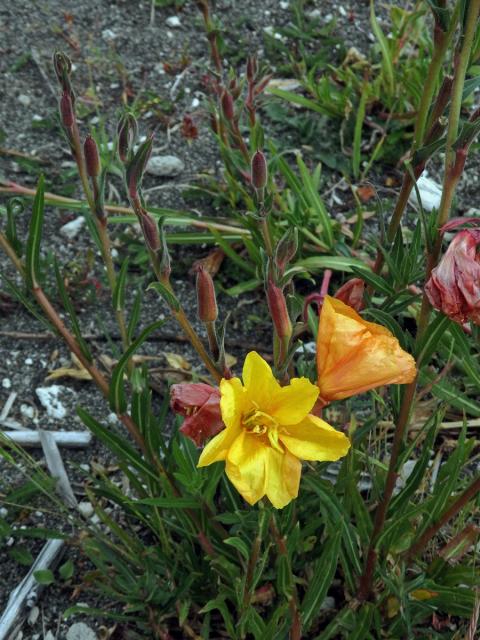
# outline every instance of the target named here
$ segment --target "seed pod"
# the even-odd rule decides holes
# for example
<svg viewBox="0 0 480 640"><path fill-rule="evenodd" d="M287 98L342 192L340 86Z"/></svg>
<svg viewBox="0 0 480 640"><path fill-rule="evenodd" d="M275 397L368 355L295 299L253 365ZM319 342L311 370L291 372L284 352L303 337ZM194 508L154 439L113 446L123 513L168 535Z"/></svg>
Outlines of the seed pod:
<svg viewBox="0 0 480 640"><path fill-rule="evenodd" d="M75 117L74 113L73 108L71 97L68 92L63 92L62 96L60 100L60 114L62 122L65 128L69 129L73 126Z"/></svg>
<svg viewBox="0 0 480 640"><path fill-rule="evenodd" d="M222 111L224 116L228 121L232 121L234 118L234 104L232 96L226 89L222 95L221 101L222 107Z"/></svg>
<svg viewBox="0 0 480 640"><path fill-rule="evenodd" d="M214 285L212 277L206 269L202 266L199 266L197 273L196 285L197 297L197 307L199 319L203 322L215 322L218 316L218 310Z"/></svg>
<svg viewBox="0 0 480 640"><path fill-rule="evenodd" d="M258 149L254 155L253 155L251 163L251 167L252 183L255 189L259 190L264 189L267 183L268 175L268 171L266 159L264 154Z"/></svg>
<svg viewBox="0 0 480 640"><path fill-rule="evenodd" d="M247 61L246 72L247 79L251 84L254 80L257 72L257 64L256 57L254 56L250 56Z"/></svg>
<svg viewBox="0 0 480 640"><path fill-rule="evenodd" d="M291 322L289 316L285 297L282 290L270 279L267 286L267 301L270 313L277 336L281 339L291 336L292 330Z"/></svg>
<svg viewBox="0 0 480 640"><path fill-rule="evenodd" d="M84 154L87 173L89 177L97 177L100 173L100 162L98 150L97 145L95 141L91 135L88 135L85 140L84 145Z"/></svg>

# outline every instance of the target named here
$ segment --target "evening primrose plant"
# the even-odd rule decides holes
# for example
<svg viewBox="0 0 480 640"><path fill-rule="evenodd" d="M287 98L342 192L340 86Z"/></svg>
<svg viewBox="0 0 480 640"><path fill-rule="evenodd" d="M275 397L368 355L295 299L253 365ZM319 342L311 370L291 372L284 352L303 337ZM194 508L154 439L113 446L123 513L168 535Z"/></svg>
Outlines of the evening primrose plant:
<svg viewBox="0 0 480 640"><path fill-rule="evenodd" d="M241 342L237 364L226 351L236 326L224 317L217 263L209 258L195 263L195 284L188 299L178 286L179 269L164 221L146 202L143 177L153 144L151 135L141 142L137 120L129 113L122 115L115 138L117 172L124 179L126 212L136 220L148 260L148 283L142 285L127 259L118 264L112 251L113 212L102 196L108 177L94 138L85 136L77 117L70 59L58 51L53 62L59 83L60 120L86 196L82 211L104 267L101 277L111 296L97 310L113 333L101 350L88 334L66 286L62 266L44 253L42 239L46 195L43 178L36 188L26 240L17 228L18 206L8 205L0 245L13 269L2 277L7 290L68 346L85 378L105 396L105 420L95 418L89 406L78 407L78 415L116 464L93 463L82 490L94 509L95 519L82 518L75 507L59 506L51 481L25 453L2 435L2 457L26 476L25 484L2 492L2 501L16 514L17 500L38 511L51 498L63 525L43 535L67 537L80 555L69 615L80 614L113 619L124 637L281 640L285 639L476 638L478 623L478 494L476 419L480 418L478 343L478 221L450 220L456 190L478 129L478 113L462 106L468 69L479 41L480 0L435 3L438 49L429 63L431 82L425 87L403 183L387 228L369 259L335 254L335 228L318 197L318 183L297 158L298 176L282 164L288 185L323 224L315 255L299 259L305 228L282 222L295 218L273 176L280 160L257 134L246 145L238 112L239 86L227 78L209 5L198 1L208 32L216 83L217 133L233 153L232 176L247 175L241 189L249 203L242 232L249 231L243 244L255 267L223 240L232 228L221 223L212 227L228 261L250 265L249 287L255 290L272 339L252 350ZM406 201L440 133L445 156L441 207L427 216L422 209L410 229L404 219ZM194 367L169 370L160 384L142 350L152 353L168 322L190 344ZM263 84L253 59L247 71L247 116L256 122L255 100ZM2 518L0 534L16 540L43 534ZM91 590L101 595L102 609L80 606ZM233 312L239 325L247 321L241 304ZM148 325L144 317L147 304L158 319ZM444 63L451 77L446 84L439 73ZM348 281L341 282L338 269L348 269ZM443 56L455 38L455 55Z"/></svg>

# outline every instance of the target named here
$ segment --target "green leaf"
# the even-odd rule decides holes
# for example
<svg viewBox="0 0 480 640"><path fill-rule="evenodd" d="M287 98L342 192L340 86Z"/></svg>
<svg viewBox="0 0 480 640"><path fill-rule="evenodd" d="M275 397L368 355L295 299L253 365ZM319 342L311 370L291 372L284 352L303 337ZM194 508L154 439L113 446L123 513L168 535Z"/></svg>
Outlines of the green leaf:
<svg viewBox="0 0 480 640"><path fill-rule="evenodd" d="M167 509L201 509L201 504L197 499L189 498L179 498L181 497L165 498L155 497L153 498L146 498L139 500L135 500L133 504L141 504L155 506Z"/></svg>
<svg viewBox="0 0 480 640"><path fill-rule="evenodd" d="M136 294L132 308L130 314L130 319L128 324L127 331L128 342L132 341L134 333L139 321L142 301L142 293L139 289Z"/></svg>
<svg viewBox="0 0 480 640"><path fill-rule="evenodd" d="M7 278L4 274L0 272L0 278L13 297L15 298L49 331L53 330L56 334L56 329L51 325L47 318L42 315L34 302L28 299L26 295L17 287L15 283Z"/></svg>
<svg viewBox="0 0 480 640"><path fill-rule="evenodd" d="M355 268L362 274L358 277L362 277L365 272L370 273L370 269L361 261L359 259L347 256L312 256L295 262L295 266L303 267L307 271L313 273L327 269L331 269L335 271L340 271L350 273Z"/></svg>
<svg viewBox="0 0 480 640"><path fill-rule="evenodd" d="M127 257L123 262L122 266L116 280L116 284L115 289L112 295L112 300L113 306L116 311L122 311L125 307L125 294L127 278L129 262Z"/></svg>
<svg viewBox="0 0 480 640"><path fill-rule="evenodd" d="M165 301L170 308L175 312L180 311L180 304L174 293L164 285L159 282L153 282L147 287L147 291L151 289L155 290Z"/></svg>
<svg viewBox="0 0 480 640"><path fill-rule="evenodd" d="M365 115L369 84L365 81L363 85L355 122L354 136L352 154L352 166L354 178L358 179L360 173L361 153L362 129Z"/></svg>
<svg viewBox="0 0 480 640"><path fill-rule="evenodd" d="M387 40L380 26L376 17L374 5L374 0L370 0L370 19L373 33L377 39L381 50L383 63L382 69L385 85L391 97L393 97L395 90L395 77L392 58L391 55Z"/></svg>
<svg viewBox="0 0 480 640"><path fill-rule="evenodd" d="M216 241L221 248L228 257L238 266L244 271L250 275L255 276L256 272L255 268L239 256L237 253L217 230L212 227L209 227L209 231L214 237Z"/></svg>
<svg viewBox="0 0 480 640"><path fill-rule="evenodd" d="M300 94L276 88L269 88L268 93L294 104L301 106L326 116L330 116L332 115L331 111L323 106L318 102L311 100Z"/></svg>
<svg viewBox="0 0 480 640"><path fill-rule="evenodd" d="M244 540L237 536L233 537L227 538L223 540L224 544L231 546L238 550L246 561L248 561L250 557L250 551L247 545Z"/></svg>
<svg viewBox="0 0 480 640"><path fill-rule="evenodd" d="M33 556L29 550L25 547L21 546L16 546L8 550L8 555L14 560L21 565L29 567L33 564L34 560Z"/></svg>
<svg viewBox="0 0 480 640"><path fill-rule="evenodd" d="M42 585L49 585L55 582L55 578L53 572L48 569L43 570L39 570L34 572L34 577L37 582Z"/></svg>
<svg viewBox="0 0 480 640"><path fill-rule="evenodd" d="M59 573L61 577L63 580L67 580L71 579L74 573L74 565L72 561L71 560L67 560L66 562L59 567Z"/></svg>
<svg viewBox="0 0 480 640"><path fill-rule="evenodd" d="M364 266L360 269L354 266L350 269L353 273L353 274L360 278L374 289L387 296L391 296L395 295L395 291L391 285L382 277L379 275L367 270Z"/></svg>
<svg viewBox="0 0 480 640"><path fill-rule="evenodd" d="M327 541L320 556L313 565L312 578L309 582L305 595L300 608L303 622L305 629L309 628L318 614L320 606L326 596L334 578L338 562L341 542L341 536L331 536Z"/></svg>
<svg viewBox="0 0 480 640"><path fill-rule="evenodd" d="M128 405L124 389L123 378L128 361L149 336L153 332L163 325L165 321L161 320L153 323L146 328L124 353L114 369L112 375L109 393L109 402L111 410L119 414L124 414Z"/></svg>
<svg viewBox="0 0 480 640"><path fill-rule="evenodd" d="M44 215L44 201L45 183L43 175L39 179L32 209L32 215L30 220L29 231L26 250L26 263L27 279L30 286L35 288L39 286L40 276L40 246L42 235L42 231Z"/></svg>
<svg viewBox="0 0 480 640"><path fill-rule="evenodd" d="M311 175L302 159L298 153L297 158L297 163L299 168L304 194L310 208L318 216L322 229L322 233L329 248L332 248L334 244L334 238L331 218L328 213L324 203L319 194L316 186Z"/></svg>
<svg viewBox="0 0 480 640"><path fill-rule="evenodd" d="M417 353L417 367L420 368L422 364L424 364L428 362L432 354L437 350L439 342L447 329L452 322L448 317L442 314L438 314L428 326L423 337L418 346Z"/></svg>

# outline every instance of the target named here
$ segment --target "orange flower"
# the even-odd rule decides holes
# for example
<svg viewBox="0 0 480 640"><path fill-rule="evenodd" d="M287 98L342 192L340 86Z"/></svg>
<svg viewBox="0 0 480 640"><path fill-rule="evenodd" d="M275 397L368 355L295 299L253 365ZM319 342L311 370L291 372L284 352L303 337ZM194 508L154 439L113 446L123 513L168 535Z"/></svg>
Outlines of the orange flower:
<svg viewBox="0 0 480 640"><path fill-rule="evenodd" d="M411 382L416 377L415 359L401 348L398 341L389 330L378 324L365 321L356 311L339 300L326 295L321 312L317 343L317 359L318 385L320 389L320 397L324 404L364 392L373 388L387 384L403 384Z"/></svg>

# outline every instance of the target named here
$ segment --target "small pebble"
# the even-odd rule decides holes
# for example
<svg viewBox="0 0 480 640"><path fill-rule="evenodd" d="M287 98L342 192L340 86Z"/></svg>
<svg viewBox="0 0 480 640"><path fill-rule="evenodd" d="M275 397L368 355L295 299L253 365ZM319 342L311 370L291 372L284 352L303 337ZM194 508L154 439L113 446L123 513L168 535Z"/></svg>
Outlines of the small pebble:
<svg viewBox="0 0 480 640"><path fill-rule="evenodd" d="M185 166L182 160L176 156L168 155L163 156L152 156L147 165L147 172L153 175L161 177L170 177L178 175L184 171Z"/></svg>
<svg viewBox="0 0 480 640"><path fill-rule="evenodd" d="M40 611L38 607L34 606L30 611L27 620L28 624L32 626L35 624L39 616Z"/></svg>
<svg viewBox="0 0 480 640"><path fill-rule="evenodd" d="M166 25L171 28L177 28L181 27L181 22L178 16L171 16L166 19Z"/></svg>
<svg viewBox="0 0 480 640"><path fill-rule="evenodd" d="M49 629L46 634L44 636L44 640L56 640L55 636L53 634Z"/></svg>
<svg viewBox="0 0 480 640"><path fill-rule="evenodd" d="M29 357L25 359L25 364L29 366L31 366L33 363L33 359Z"/></svg>
<svg viewBox="0 0 480 640"><path fill-rule="evenodd" d="M25 418L32 419L34 418L35 412L34 408L30 405L23 403L20 406L20 412Z"/></svg>
<svg viewBox="0 0 480 640"><path fill-rule="evenodd" d="M78 504L78 509L81 514L86 518L88 518L92 516L94 512L94 510L93 506L90 502L86 501L83 501Z"/></svg>
<svg viewBox="0 0 480 640"><path fill-rule="evenodd" d="M67 410L60 400L59 396L65 391L67 391L67 388L60 385L51 385L47 387L38 387L35 392L40 402L47 412L47 415L53 418L60 419L64 418L67 414Z"/></svg>
<svg viewBox="0 0 480 640"><path fill-rule="evenodd" d="M95 632L83 622L79 622L72 625L67 632L66 636L66 640L97 640L97 636Z"/></svg>
<svg viewBox="0 0 480 640"><path fill-rule="evenodd" d="M74 239L79 233L83 227L85 223L85 219L83 216L79 216L71 221L63 225L60 229L60 234L69 239Z"/></svg>
<svg viewBox="0 0 480 640"><path fill-rule="evenodd" d="M31 97L27 95L23 94L22 94L18 96L18 101L24 106L29 106L31 103Z"/></svg>
<svg viewBox="0 0 480 640"><path fill-rule="evenodd" d="M2 387L5 389L10 389L12 385L11 382L12 381L8 378L4 378L2 381Z"/></svg>
<svg viewBox="0 0 480 640"><path fill-rule="evenodd" d="M117 37L117 35L113 30L109 29L104 29L101 34L103 39L108 42L111 41L115 40Z"/></svg>

